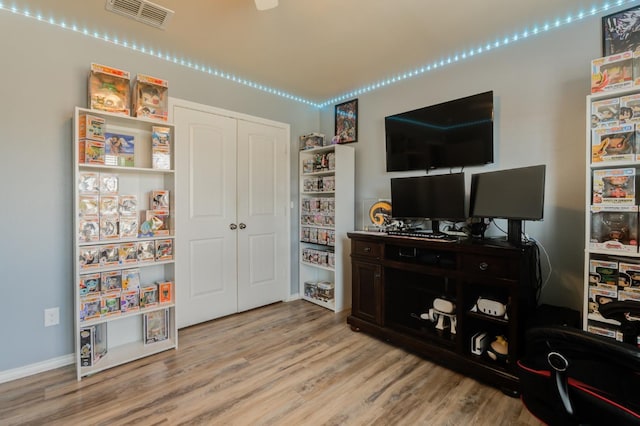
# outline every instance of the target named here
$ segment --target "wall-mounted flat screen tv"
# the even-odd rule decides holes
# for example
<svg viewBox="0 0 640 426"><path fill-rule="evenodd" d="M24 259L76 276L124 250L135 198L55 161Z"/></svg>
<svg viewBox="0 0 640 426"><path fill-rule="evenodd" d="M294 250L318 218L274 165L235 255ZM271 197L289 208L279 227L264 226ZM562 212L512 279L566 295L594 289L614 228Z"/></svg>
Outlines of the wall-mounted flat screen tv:
<svg viewBox="0 0 640 426"><path fill-rule="evenodd" d="M493 105L493 90L470 96L398 114L385 117L386 151L386 167L388 172L397 171L422 170L483 165L493 162Z"/></svg>

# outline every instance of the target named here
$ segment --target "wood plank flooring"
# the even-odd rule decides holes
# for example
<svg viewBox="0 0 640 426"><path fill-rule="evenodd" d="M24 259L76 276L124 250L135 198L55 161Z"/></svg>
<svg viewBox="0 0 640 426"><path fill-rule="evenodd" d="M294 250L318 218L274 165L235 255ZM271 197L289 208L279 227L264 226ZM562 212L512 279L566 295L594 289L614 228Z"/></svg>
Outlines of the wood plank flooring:
<svg viewBox="0 0 640 426"><path fill-rule="evenodd" d="M346 323L346 313L338 314L304 301L276 304L179 330L179 348L137 361L76 381L74 366L69 366L0 385L0 425L317 425L540 425L519 400L362 333L353 332Z"/></svg>

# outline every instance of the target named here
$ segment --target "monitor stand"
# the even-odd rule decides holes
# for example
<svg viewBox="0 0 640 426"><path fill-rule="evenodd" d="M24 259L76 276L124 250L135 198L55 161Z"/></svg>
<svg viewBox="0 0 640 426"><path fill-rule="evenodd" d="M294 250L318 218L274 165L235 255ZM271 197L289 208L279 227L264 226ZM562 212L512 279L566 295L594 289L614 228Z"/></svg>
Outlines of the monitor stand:
<svg viewBox="0 0 640 426"><path fill-rule="evenodd" d="M440 224L438 220L431 220L432 232L434 234L439 234L443 233L440 231Z"/></svg>
<svg viewBox="0 0 640 426"><path fill-rule="evenodd" d="M507 225L508 225L507 241L511 244L516 247L520 247L522 244L522 220L508 219Z"/></svg>
<svg viewBox="0 0 640 426"><path fill-rule="evenodd" d="M481 244L500 247L504 247L515 248L523 246L522 239L522 220L508 219L507 222L507 237L492 237L484 238L478 240Z"/></svg>

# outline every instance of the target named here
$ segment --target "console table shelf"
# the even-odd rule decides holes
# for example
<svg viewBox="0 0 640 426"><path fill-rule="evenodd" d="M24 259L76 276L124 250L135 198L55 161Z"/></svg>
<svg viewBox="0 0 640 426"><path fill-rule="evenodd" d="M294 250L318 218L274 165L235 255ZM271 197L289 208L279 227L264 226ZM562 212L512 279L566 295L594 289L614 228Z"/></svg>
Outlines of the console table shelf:
<svg viewBox="0 0 640 426"><path fill-rule="evenodd" d="M537 248L533 243L515 247L503 242L461 240L457 242L443 242L368 232L351 232L352 290L352 311L347 320L354 331L362 331L406 348L440 364L496 387L511 396L519 396L519 383L515 362L523 351L523 335L527 319L535 307L535 295ZM472 343L477 335L486 332L488 345L498 336L502 336L508 341L508 353L505 359L493 360L484 350L481 356L472 352ZM506 315L486 313L478 310L477 303L480 298L495 301L506 308ZM453 308L450 312L439 312L434 306L435 300L450 302ZM441 316L445 317L443 321L436 320Z"/></svg>

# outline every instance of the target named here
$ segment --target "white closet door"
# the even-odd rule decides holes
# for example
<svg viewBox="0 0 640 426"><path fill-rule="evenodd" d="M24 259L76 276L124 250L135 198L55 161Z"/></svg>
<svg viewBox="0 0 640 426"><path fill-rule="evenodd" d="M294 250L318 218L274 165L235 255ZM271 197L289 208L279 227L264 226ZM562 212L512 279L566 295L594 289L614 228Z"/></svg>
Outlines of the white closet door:
<svg viewBox="0 0 640 426"><path fill-rule="evenodd" d="M173 109L173 120L176 127L176 169L177 193L181 195L176 201L177 234L176 239L176 289L177 319L179 328L237 312L237 230L230 229L230 224L236 224L236 120L193 108L175 105Z"/></svg>
<svg viewBox="0 0 640 426"><path fill-rule="evenodd" d="M238 229L238 310L243 311L286 299L288 288L290 245L288 228L289 214L289 195L288 191L289 171L288 136L285 129L258 123L238 120L238 222L241 229Z"/></svg>

